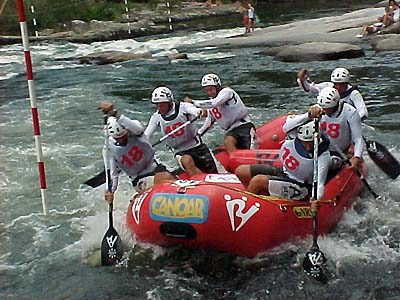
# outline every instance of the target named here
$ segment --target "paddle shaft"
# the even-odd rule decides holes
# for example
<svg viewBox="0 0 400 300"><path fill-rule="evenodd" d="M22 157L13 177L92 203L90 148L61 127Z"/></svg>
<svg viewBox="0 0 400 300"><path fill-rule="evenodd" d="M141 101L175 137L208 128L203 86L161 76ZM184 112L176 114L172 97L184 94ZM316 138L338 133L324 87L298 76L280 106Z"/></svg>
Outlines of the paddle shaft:
<svg viewBox="0 0 400 300"><path fill-rule="evenodd" d="M317 243L318 235L317 210L313 211L312 225L313 227L313 241L312 248L307 252L305 257L303 261L303 268L306 273L318 281L322 283L327 283L328 279L323 270L323 266L326 261L324 254L319 250L318 241ZM319 118L315 118L314 120L313 157L313 174L312 197L311 201L319 201L318 188L318 163L319 129Z"/></svg>
<svg viewBox="0 0 400 300"><path fill-rule="evenodd" d="M112 227L113 227L113 205L111 202L109 205L109 226Z"/></svg>
<svg viewBox="0 0 400 300"><path fill-rule="evenodd" d="M104 167L106 171L108 168L109 152L109 140L108 131L106 127L108 117L105 114L104 119L104 131L105 139L102 152L103 155ZM113 226L113 203L109 203L109 227L112 228ZM112 188L110 180L110 173L107 171L105 172L106 180L106 184L108 192L111 192L111 188Z"/></svg>
<svg viewBox="0 0 400 300"><path fill-rule="evenodd" d="M166 134L166 135L160 138L156 143L152 144L153 147L161 143L169 137L173 135L190 124L191 124L197 120L199 118L197 117L193 118L195 119L189 120L187 121L182 124Z"/></svg>
<svg viewBox="0 0 400 300"><path fill-rule="evenodd" d="M315 117L314 121L315 129L314 138L313 169L313 180L312 193L312 197L315 201L317 200L318 188L318 157L319 135L319 119ZM318 236L317 217L317 212L316 210L313 214L313 248L319 249L319 247L317 241Z"/></svg>
<svg viewBox="0 0 400 300"><path fill-rule="evenodd" d="M361 180L367 189L373 196L374 198L378 198L379 196L371 187L367 181L358 169L357 171L355 171L356 174ZM351 165L351 163L350 161L343 152L331 139L330 141L335 150L346 163L346 164Z"/></svg>

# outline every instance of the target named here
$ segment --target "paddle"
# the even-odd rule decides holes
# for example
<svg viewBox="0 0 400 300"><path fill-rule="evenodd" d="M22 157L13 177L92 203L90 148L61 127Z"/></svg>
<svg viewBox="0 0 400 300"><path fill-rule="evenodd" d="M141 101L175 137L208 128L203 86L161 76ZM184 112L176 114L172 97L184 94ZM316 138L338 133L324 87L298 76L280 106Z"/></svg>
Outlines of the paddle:
<svg viewBox="0 0 400 300"><path fill-rule="evenodd" d="M113 226L113 205L111 202L109 205L109 227L103 238L101 246L101 261L103 266L110 266L115 264L119 262L122 257L123 253L123 248L122 241L117 232ZM107 129L105 127L105 142L103 148L103 156L104 166L108 171L108 159L109 161L108 153L109 149ZM111 191L111 185L109 172L105 172L105 180L107 184L108 191ZM107 120L107 117L105 117L105 124Z"/></svg>
<svg viewBox="0 0 400 300"><path fill-rule="evenodd" d="M400 164L390 153L383 145L375 141L368 140L367 138L363 137L367 147L367 151L369 156L374 163L385 173L392 179L396 179L400 174Z"/></svg>
<svg viewBox="0 0 400 300"><path fill-rule="evenodd" d="M101 258L102 266L110 266L115 264L119 262L123 255L123 246L122 241L118 234L118 232L114 229L113 224L113 217L112 213L113 209L113 204L109 204L109 227L103 238L101 246Z"/></svg>
<svg viewBox="0 0 400 300"><path fill-rule="evenodd" d="M322 283L327 283L328 280L326 276L323 272L323 266L326 261L324 254L319 249L317 241L318 236L317 223L317 210L313 214L312 224L313 226L313 243L311 248L306 254L303 260L303 268L306 273L313 278ZM312 198L317 200L318 180L318 156L319 134L319 118L314 119L315 124L314 143L313 166L313 175Z"/></svg>
<svg viewBox="0 0 400 300"><path fill-rule="evenodd" d="M93 188L97 187L105 183L106 179L106 173L104 168L101 172L83 183ZM165 136L161 137L158 141L151 145L154 147L161 143L169 137L190 124L194 122L199 118L197 117L193 118L195 119L189 120L169 132Z"/></svg>
<svg viewBox="0 0 400 300"><path fill-rule="evenodd" d="M373 196L376 199L380 197L371 187L367 181L361 173L357 169L356 173L357 175L361 180L364 184L365 186L368 190ZM333 147L335 152L339 154L341 158L345 161L346 164L351 165L351 163L350 161L344 153L338 147L332 140L331 138L330 141L330 142Z"/></svg>
<svg viewBox="0 0 400 300"><path fill-rule="evenodd" d="M106 182L106 173L104 168L101 172L83 183L93 188L97 187L101 185ZM108 175L109 177L109 174Z"/></svg>

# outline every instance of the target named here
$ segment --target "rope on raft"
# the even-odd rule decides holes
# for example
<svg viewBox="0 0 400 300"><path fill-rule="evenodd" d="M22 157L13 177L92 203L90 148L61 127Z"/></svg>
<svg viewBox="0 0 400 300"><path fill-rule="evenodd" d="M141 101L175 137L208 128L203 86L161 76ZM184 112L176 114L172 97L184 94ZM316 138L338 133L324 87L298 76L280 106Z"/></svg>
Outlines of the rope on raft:
<svg viewBox="0 0 400 300"><path fill-rule="evenodd" d="M178 193L185 193L187 188L194 188L197 186L207 185L210 186L215 186L236 192L244 195L253 197L258 199L264 201L268 202L279 207L281 211L286 211L288 206L289 207L302 205L309 206L309 202L306 201L292 200L277 196L271 196L255 194L244 190L238 189L240 188L231 187L221 184L213 182L192 182L194 183L189 183L183 187L178 187ZM321 204L332 204L335 206L342 193L346 187L349 183L354 174L355 173L351 173L351 174L347 179L340 190L337 196L331 199L321 200ZM161 183L170 183L174 185L175 181L168 180Z"/></svg>

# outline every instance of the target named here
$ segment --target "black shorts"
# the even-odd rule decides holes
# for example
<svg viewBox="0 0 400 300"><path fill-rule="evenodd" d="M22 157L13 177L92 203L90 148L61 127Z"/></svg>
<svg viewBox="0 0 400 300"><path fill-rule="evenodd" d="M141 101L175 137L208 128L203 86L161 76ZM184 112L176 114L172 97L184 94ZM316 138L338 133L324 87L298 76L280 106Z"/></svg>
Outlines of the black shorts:
<svg viewBox="0 0 400 300"><path fill-rule="evenodd" d="M311 194L311 190L312 186L307 183L302 183L290 178L280 169L267 165L251 165L250 168L251 176L253 177L257 175L267 175L269 179L269 186L266 187L270 194L294 200L307 200Z"/></svg>
<svg viewBox="0 0 400 300"><path fill-rule="evenodd" d="M195 166L205 173L218 173L216 165L213 157L209 149L206 145L202 143L199 146L183 151L178 152L174 155L181 155L179 156L187 155L191 156L194 162Z"/></svg>
<svg viewBox="0 0 400 300"><path fill-rule="evenodd" d="M284 176L284 174L281 169L277 168L274 167L269 165L256 164L250 166L251 177L253 177L257 175L261 175L276 176L281 177L279 176Z"/></svg>
<svg viewBox="0 0 400 300"><path fill-rule="evenodd" d="M254 129L254 125L251 123L245 123L231 130L226 133L226 136L232 136L237 141L236 148L239 149L250 149L251 147L252 141L251 130Z"/></svg>

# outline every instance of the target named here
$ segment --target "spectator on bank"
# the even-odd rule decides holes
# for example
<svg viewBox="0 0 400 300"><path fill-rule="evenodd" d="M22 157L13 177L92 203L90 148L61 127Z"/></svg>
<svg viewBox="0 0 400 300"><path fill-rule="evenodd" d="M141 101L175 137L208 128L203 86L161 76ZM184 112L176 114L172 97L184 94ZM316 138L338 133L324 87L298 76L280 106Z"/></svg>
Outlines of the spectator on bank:
<svg viewBox="0 0 400 300"><path fill-rule="evenodd" d="M394 0L389 0L389 4L388 2L389 7L391 7L393 12L393 21L394 23L399 22L400 16L400 7L398 3Z"/></svg>
<svg viewBox="0 0 400 300"><path fill-rule="evenodd" d="M384 28L389 26L393 24L394 22L393 14L393 10L390 6L386 6L385 9L385 14L377 19L378 22L368 25L364 25L362 29L361 33L356 36L357 38L361 38L368 34L376 33L383 29Z"/></svg>
<svg viewBox="0 0 400 300"><path fill-rule="evenodd" d="M242 17L242 21L245 28L245 34L249 32L250 32L250 27L248 11L248 7L247 3L242 4L244 5L241 4L239 8L239 12L241 13Z"/></svg>
<svg viewBox="0 0 400 300"><path fill-rule="evenodd" d="M247 4L248 15L249 21L249 32L254 30L255 18L255 9L250 2L248 3Z"/></svg>

